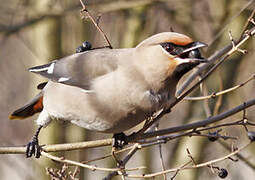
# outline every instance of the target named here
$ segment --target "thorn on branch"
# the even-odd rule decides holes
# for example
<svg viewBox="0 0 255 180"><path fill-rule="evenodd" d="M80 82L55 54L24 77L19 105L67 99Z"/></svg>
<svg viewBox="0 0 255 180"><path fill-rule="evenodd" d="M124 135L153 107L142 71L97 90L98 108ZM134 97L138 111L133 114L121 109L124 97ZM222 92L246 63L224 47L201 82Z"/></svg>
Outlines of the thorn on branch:
<svg viewBox="0 0 255 180"><path fill-rule="evenodd" d="M247 123L248 125L248 119L246 115L246 109L244 109L243 112L243 119L242 117L243 122L243 126L245 129L247 133L249 131L246 125ZM246 106L246 105L245 101L243 105Z"/></svg>
<svg viewBox="0 0 255 180"><path fill-rule="evenodd" d="M255 24L254 18L250 18L248 19L250 23L251 22L254 26Z"/></svg>
<svg viewBox="0 0 255 180"><path fill-rule="evenodd" d="M195 161L188 148L186 148L186 149L188 156L192 161L194 165L196 165Z"/></svg>
<svg viewBox="0 0 255 180"><path fill-rule="evenodd" d="M231 147L231 151L233 152L238 150L238 147L234 146L234 144L232 144Z"/></svg>
<svg viewBox="0 0 255 180"><path fill-rule="evenodd" d="M238 162L238 159L235 159L231 157L229 157L227 158L234 162Z"/></svg>

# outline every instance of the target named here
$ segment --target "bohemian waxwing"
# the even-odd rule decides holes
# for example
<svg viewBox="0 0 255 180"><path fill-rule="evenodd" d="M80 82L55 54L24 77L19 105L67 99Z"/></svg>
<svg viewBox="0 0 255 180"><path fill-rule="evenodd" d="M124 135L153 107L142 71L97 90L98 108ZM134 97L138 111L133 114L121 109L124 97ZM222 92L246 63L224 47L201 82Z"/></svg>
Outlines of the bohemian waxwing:
<svg viewBox="0 0 255 180"><path fill-rule="evenodd" d="M34 155L39 158L40 154L35 148L38 144L38 135L41 127L46 127L52 119L68 121L86 129L108 133L120 133L133 127L143 121L154 113L163 109L167 109L175 97L176 86L180 78L187 72L200 63L207 61L200 56L199 48L207 46L200 42L194 42L192 39L185 35L173 32L165 32L154 35L143 41L134 48L116 49L105 48L88 50L84 52L74 54L52 62L48 64L34 67L29 69L29 71L39 74L49 79L49 82L41 85L41 92L28 104L12 113L9 119L25 118L39 112L41 112L36 122L39 128L31 143L28 144L27 157Z"/></svg>

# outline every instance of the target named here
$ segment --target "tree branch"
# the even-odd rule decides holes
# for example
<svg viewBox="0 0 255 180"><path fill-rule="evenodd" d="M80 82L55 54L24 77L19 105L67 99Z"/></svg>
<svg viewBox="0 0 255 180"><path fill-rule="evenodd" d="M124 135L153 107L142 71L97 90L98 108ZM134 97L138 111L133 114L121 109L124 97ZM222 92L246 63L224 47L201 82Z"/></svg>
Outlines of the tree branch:
<svg viewBox="0 0 255 180"><path fill-rule="evenodd" d="M51 152L68 151L82 149L99 147L108 146L112 145L112 139L105 139L103 140L99 140L83 142L72 143L60 144L50 145L46 145L42 146L42 150L46 152ZM26 147L0 147L0 154L24 154L26 151Z"/></svg>
<svg viewBox="0 0 255 180"><path fill-rule="evenodd" d="M186 165L179 168L169 169L168 170L155 173L140 175L132 175L127 174L126 177L131 178L150 178L162 175L163 174L173 172L178 172L182 170L193 169L198 168L211 166L213 164L222 161L231 157L237 154L244 149L248 147L251 143L251 142L238 149L227 155L217 159L212 160L207 162L194 165L190 166L186 166ZM189 162L190 164L190 161Z"/></svg>
<svg viewBox="0 0 255 180"><path fill-rule="evenodd" d="M230 110L224 112L220 114L213 116L201 121L199 121L192 123L183 125L160 130L152 132L148 132L143 134L138 134L136 133L131 135L127 137L128 139L128 141L135 141L139 139L142 139L154 137L168 134L172 133L179 132L187 130L194 129L205 126L209 124L217 122L222 120L245 109L251 106L255 105L255 99L253 99L251 100L246 102Z"/></svg>

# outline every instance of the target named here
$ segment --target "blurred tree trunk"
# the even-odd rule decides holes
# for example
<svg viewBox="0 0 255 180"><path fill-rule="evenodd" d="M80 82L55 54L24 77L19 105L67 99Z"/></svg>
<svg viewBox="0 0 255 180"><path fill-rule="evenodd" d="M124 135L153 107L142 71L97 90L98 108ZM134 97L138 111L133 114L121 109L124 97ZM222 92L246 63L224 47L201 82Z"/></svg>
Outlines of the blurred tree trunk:
<svg viewBox="0 0 255 180"><path fill-rule="evenodd" d="M35 49L36 53L40 60L39 64L44 64L61 56L61 23L60 18L56 17L48 18L43 20L36 24L35 23L33 38L33 48ZM63 142L64 129L60 125L59 123L53 122L46 128L43 128L39 136L39 144L54 144ZM49 160L42 157L38 160L41 168L37 170L37 175L38 179L49 179L49 177L46 173L45 168L48 167L53 167L57 164ZM36 1L34 5L36 10L40 11L44 9L48 9L52 0L43 0L41 1ZM35 92L37 84L41 82L35 76L32 76L36 78L31 81L31 92ZM39 66L38 62L35 63Z"/></svg>

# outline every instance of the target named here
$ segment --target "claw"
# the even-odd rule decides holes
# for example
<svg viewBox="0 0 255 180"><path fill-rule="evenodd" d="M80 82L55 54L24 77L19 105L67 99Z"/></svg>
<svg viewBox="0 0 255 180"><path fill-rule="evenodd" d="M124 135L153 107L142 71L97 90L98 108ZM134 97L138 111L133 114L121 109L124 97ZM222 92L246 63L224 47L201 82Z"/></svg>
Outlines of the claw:
<svg viewBox="0 0 255 180"><path fill-rule="evenodd" d="M38 143L38 139L32 138L34 139L27 144L26 155L27 158L32 157L33 154L36 158L39 158L41 154L41 149Z"/></svg>
<svg viewBox="0 0 255 180"><path fill-rule="evenodd" d="M127 136L123 133L116 133L118 134L114 134L113 137L113 142L112 146L118 149L120 149L124 146L128 144L126 137Z"/></svg>
<svg viewBox="0 0 255 180"><path fill-rule="evenodd" d="M41 147L39 145L38 140L38 136L40 131L42 127L43 126L39 126L39 127L36 132L31 141L27 144L26 155L27 158L32 157L33 154L35 157L36 158L40 158L41 152Z"/></svg>

